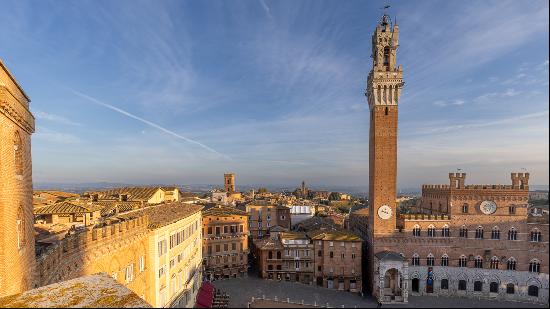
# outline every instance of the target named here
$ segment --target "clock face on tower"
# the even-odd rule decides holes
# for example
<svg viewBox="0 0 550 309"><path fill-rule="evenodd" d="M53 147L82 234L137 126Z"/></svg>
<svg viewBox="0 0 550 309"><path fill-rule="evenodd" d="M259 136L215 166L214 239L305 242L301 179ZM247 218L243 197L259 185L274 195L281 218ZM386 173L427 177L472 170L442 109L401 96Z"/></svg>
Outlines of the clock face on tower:
<svg viewBox="0 0 550 309"><path fill-rule="evenodd" d="M383 205L379 208L378 209L378 216L382 219L386 220L392 217L392 209L387 205Z"/></svg>
<svg viewBox="0 0 550 309"><path fill-rule="evenodd" d="M479 205L481 212L487 215L492 214L496 211L497 207L496 203L492 201L484 201Z"/></svg>

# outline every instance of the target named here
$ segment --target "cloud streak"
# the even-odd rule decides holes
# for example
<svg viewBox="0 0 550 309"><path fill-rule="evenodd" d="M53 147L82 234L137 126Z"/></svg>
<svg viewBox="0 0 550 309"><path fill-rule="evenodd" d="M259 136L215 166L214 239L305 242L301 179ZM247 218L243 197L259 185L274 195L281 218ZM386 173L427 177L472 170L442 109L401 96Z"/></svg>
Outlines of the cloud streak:
<svg viewBox="0 0 550 309"><path fill-rule="evenodd" d="M37 119L41 119L68 125L77 126L81 126L81 124L77 122L75 122L62 116L45 112L39 111L35 112L34 114Z"/></svg>
<svg viewBox="0 0 550 309"><path fill-rule="evenodd" d="M139 121L150 126L168 134L172 136L185 141L199 146L226 159L231 160L229 156L225 155L202 143L192 139L186 137L172 131L148 120L142 118L119 108L94 98L75 90L70 89L74 94L78 96L94 103L110 109L128 117Z"/></svg>

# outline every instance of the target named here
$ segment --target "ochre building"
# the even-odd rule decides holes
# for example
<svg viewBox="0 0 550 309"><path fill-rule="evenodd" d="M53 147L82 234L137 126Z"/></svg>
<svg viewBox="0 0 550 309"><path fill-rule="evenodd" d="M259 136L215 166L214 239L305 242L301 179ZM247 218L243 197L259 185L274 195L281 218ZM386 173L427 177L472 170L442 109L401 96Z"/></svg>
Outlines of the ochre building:
<svg viewBox="0 0 550 309"><path fill-rule="evenodd" d="M244 206L248 215L250 236L254 239L260 239L269 235L269 231L271 227L280 226L288 230L291 228L291 223L290 208L285 206L273 204L266 201L258 200Z"/></svg>
<svg viewBox="0 0 550 309"><path fill-rule="evenodd" d="M203 263L204 275L208 280L226 278L243 277L247 275L248 267L248 255L249 251L248 240L248 228L247 213L233 207L219 205L208 209L203 212L202 222L203 236Z"/></svg>

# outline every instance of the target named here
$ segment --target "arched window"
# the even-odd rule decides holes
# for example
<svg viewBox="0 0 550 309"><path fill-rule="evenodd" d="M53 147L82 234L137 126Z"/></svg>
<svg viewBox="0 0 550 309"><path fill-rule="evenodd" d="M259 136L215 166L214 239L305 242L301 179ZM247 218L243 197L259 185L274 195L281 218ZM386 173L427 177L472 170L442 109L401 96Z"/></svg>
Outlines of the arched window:
<svg viewBox="0 0 550 309"><path fill-rule="evenodd" d="M412 260L412 265L415 266L419 266L420 264L420 260L419 255L415 253L414 255L413 253Z"/></svg>
<svg viewBox="0 0 550 309"><path fill-rule="evenodd" d="M498 257L495 256L491 258L490 264L490 268L493 269L498 269L499 267L499 261Z"/></svg>
<svg viewBox="0 0 550 309"><path fill-rule="evenodd" d="M441 282L441 289L444 290L448 290L448 279L442 279Z"/></svg>
<svg viewBox="0 0 550 309"><path fill-rule="evenodd" d="M442 237L450 237L450 233L448 225L444 225L442 229Z"/></svg>
<svg viewBox="0 0 550 309"><path fill-rule="evenodd" d="M449 258L447 254L444 254L441 258L441 266L448 266Z"/></svg>
<svg viewBox="0 0 550 309"><path fill-rule="evenodd" d="M428 228L428 237L435 237L435 227L432 225L431 224Z"/></svg>
<svg viewBox="0 0 550 309"><path fill-rule="evenodd" d="M18 209L16 223L17 235L17 239L18 249L22 249L24 246L26 242L26 237L25 233L26 225L25 215L23 209L24 208L20 205Z"/></svg>
<svg viewBox="0 0 550 309"><path fill-rule="evenodd" d="M477 256L474 261L474 267L477 268L483 268L483 258L482 260L481 256Z"/></svg>
<svg viewBox="0 0 550 309"><path fill-rule="evenodd" d="M458 285L458 290L465 291L467 288L467 284L466 280L459 280Z"/></svg>
<svg viewBox="0 0 550 309"><path fill-rule="evenodd" d="M538 286L530 285L528 288L528 294L529 296L538 297L539 293L539 288Z"/></svg>
<svg viewBox="0 0 550 309"><path fill-rule="evenodd" d="M413 229L413 236L416 237L420 237L421 231L420 227L417 225L415 225Z"/></svg>
<svg viewBox="0 0 550 309"><path fill-rule="evenodd" d="M540 273L540 263L537 259L533 259L529 264L529 272L536 273Z"/></svg>
<svg viewBox="0 0 550 309"><path fill-rule="evenodd" d="M475 237L477 239L483 239L483 227L479 226L478 226L476 230Z"/></svg>
<svg viewBox="0 0 550 309"><path fill-rule="evenodd" d="M19 132L20 131L15 131L14 136L13 144L14 152L15 174L19 176L23 174L23 150L21 138Z"/></svg>
<svg viewBox="0 0 550 309"><path fill-rule="evenodd" d="M462 267L467 267L467 257L463 255L461 255L459 259L459 265L457 266Z"/></svg>
<svg viewBox="0 0 550 309"><path fill-rule="evenodd" d="M516 212L516 207L515 205L511 205L507 208L509 208L509 214L515 214Z"/></svg>
<svg viewBox="0 0 550 309"><path fill-rule="evenodd" d="M506 286L506 293L509 294L514 294L515 292L515 285L512 283L508 283Z"/></svg>
<svg viewBox="0 0 550 309"><path fill-rule="evenodd" d="M507 270L516 270L516 262L515 258L511 257L507 260Z"/></svg>
<svg viewBox="0 0 550 309"><path fill-rule="evenodd" d="M542 241L542 237L541 233L538 229L534 229L530 234L530 241L533 242L540 242Z"/></svg>
<svg viewBox="0 0 550 309"><path fill-rule="evenodd" d="M508 240L517 240L517 232L515 228L513 226L508 232Z"/></svg>
<svg viewBox="0 0 550 309"><path fill-rule="evenodd" d="M274 252L270 251L268 253L268 259L273 259L273 253Z"/></svg>
<svg viewBox="0 0 550 309"><path fill-rule="evenodd" d="M500 239L500 231L498 227L497 226L493 227L493 228L491 232L491 239L496 240Z"/></svg>
<svg viewBox="0 0 550 309"><path fill-rule="evenodd" d="M482 292L482 289L483 285L482 281L475 281L474 284L474 292Z"/></svg>
<svg viewBox="0 0 550 309"><path fill-rule="evenodd" d="M463 238L467 238L468 236L468 230L465 225L461 226L459 236Z"/></svg>
<svg viewBox="0 0 550 309"><path fill-rule="evenodd" d="M468 213L469 209L469 205L466 203L465 202L462 206L462 213Z"/></svg>
<svg viewBox="0 0 550 309"><path fill-rule="evenodd" d="M427 266L434 266L434 258L433 254L429 253L431 254L428 254L427 259Z"/></svg>
<svg viewBox="0 0 550 309"><path fill-rule="evenodd" d="M490 293L498 293L499 288L499 284L496 282L491 282L490 285Z"/></svg>
<svg viewBox="0 0 550 309"><path fill-rule="evenodd" d="M281 252L279 251L277 251L277 255L276 253L277 259L281 259Z"/></svg>

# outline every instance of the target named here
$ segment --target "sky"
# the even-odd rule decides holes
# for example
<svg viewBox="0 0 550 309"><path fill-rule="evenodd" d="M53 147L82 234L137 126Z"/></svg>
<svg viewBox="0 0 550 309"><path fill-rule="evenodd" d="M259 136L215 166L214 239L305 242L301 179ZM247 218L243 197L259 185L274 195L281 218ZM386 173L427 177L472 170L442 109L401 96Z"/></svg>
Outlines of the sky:
<svg viewBox="0 0 550 309"><path fill-rule="evenodd" d="M33 182L72 182L175 183L180 184L223 183L223 172L235 172L237 184L297 185L303 180L312 185L368 186L368 105L363 91L372 65L370 39L387 1L246 1L36 1L3 1L0 16L0 56L31 99L31 110L36 119L36 133L32 135ZM418 187L425 183L448 183L447 173L460 169L468 174L466 183L510 184L510 172L531 172L531 184L548 185L549 165L549 61L548 1L392 1L388 13L399 24L400 38L396 61L403 66L405 86L399 104L398 187Z"/></svg>

